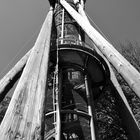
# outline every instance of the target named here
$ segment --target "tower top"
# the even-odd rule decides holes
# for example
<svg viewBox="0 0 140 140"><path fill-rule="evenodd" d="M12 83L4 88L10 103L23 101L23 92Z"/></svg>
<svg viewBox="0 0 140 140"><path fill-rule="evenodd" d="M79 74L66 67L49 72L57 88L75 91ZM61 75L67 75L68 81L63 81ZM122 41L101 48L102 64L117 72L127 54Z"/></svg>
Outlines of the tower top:
<svg viewBox="0 0 140 140"><path fill-rule="evenodd" d="M86 2L86 0L66 0L67 2L80 3L81 3L81 4ZM50 4L50 5L54 7L55 3L60 1L58 0L49 0Z"/></svg>

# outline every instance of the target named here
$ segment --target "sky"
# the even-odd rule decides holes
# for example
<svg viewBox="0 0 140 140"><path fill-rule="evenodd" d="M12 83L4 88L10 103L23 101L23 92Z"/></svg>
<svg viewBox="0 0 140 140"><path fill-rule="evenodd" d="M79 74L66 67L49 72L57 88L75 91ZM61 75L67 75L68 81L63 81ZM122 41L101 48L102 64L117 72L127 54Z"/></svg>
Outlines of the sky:
<svg viewBox="0 0 140 140"><path fill-rule="evenodd" d="M49 9L49 5L48 0L0 0L0 78L2 78L27 51L32 48L39 32L39 31ZM86 12L99 27L102 31L113 44L117 45L120 43L124 43L128 41L137 42L140 44L140 0L87 0L86 5Z"/></svg>

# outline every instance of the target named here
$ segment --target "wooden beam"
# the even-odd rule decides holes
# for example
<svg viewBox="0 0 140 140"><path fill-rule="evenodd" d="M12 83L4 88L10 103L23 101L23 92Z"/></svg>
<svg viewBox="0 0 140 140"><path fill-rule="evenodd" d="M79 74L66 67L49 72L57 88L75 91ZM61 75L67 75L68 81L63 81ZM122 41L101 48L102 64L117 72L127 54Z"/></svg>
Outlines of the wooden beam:
<svg viewBox="0 0 140 140"><path fill-rule="evenodd" d="M44 114L43 113L44 109L46 85L47 76L48 64L49 61L50 43L51 30L53 14L53 10L51 7L46 19L43 25L37 40L32 50L29 58L23 72L16 89L14 93L8 108L0 127L0 139L3 140L25 139L26 140L39 140L43 139L42 130L42 123Z"/></svg>
<svg viewBox="0 0 140 140"><path fill-rule="evenodd" d="M138 124L135 118L130 106L124 94L124 92L123 92L121 87L119 83L118 84L118 80L117 80L114 72L110 64L105 57L104 55L103 57L103 55L99 49L95 46L95 45L94 43L94 47L98 54L104 59L108 66L110 71L110 79L112 83L116 89L123 102L128 110L130 114L134 120L136 126L138 127Z"/></svg>
<svg viewBox="0 0 140 140"><path fill-rule="evenodd" d="M88 22L89 22L89 25L90 23L84 11L84 0L80 0L80 3L79 0L74 0L74 2L77 6L79 14Z"/></svg>
<svg viewBox="0 0 140 140"><path fill-rule="evenodd" d="M118 84L118 80L117 80L114 72L110 64L107 60L106 58L101 52L96 45L92 42L93 44L93 49L95 49L98 54L104 59L108 66L110 71L110 75L111 79L110 79L117 91L119 95L122 99L122 100L124 103L129 112L134 120L138 128L138 124L136 120L129 104L125 96L119 83ZM79 3L78 8L79 6L78 11L83 18L88 22L90 23L85 13L82 5L80 4Z"/></svg>
<svg viewBox="0 0 140 140"><path fill-rule="evenodd" d="M87 34L90 38L96 45L98 48L102 53L108 60L116 69L122 76L131 88L137 95L140 99L140 73L124 58L104 37L88 22L77 12L64 0L60 0L60 2L62 5L68 12L77 22Z"/></svg>
<svg viewBox="0 0 140 140"><path fill-rule="evenodd" d="M131 139L139 139L140 137L140 133L139 129L140 129L137 121L136 121L135 117L127 100L124 94L120 85L117 80L113 70L110 64L105 57L98 48L95 44L92 45L95 47L93 47L96 51L106 62L109 68L111 74L109 75L111 75L111 79L110 79L118 94L119 95L115 95L120 99L117 99L121 102L120 105L121 109L119 110L123 110L119 113L121 113L123 121L125 121L125 123L127 126L127 130ZM82 6L79 3L78 10L78 11L87 22L89 22L89 21L84 11ZM133 129L135 131L130 131ZM126 118L127 115L127 120Z"/></svg>
<svg viewBox="0 0 140 140"><path fill-rule="evenodd" d="M31 51L30 49L30 51L26 53L27 54L23 56L11 70L0 80L0 102L3 100L8 92L13 86L18 79L21 74L22 71L24 67L25 66Z"/></svg>

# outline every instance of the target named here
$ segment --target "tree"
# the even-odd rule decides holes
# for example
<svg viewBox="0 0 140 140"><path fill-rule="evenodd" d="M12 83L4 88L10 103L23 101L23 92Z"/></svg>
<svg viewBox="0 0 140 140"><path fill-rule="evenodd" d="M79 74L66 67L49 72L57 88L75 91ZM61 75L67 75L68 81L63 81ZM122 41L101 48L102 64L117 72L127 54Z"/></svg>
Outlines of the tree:
<svg viewBox="0 0 140 140"><path fill-rule="evenodd" d="M120 43L119 47L115 49L119 49L117 50L121 52L120 53L134 66L140 73L140 47L138 43L137 42L133 43L129 41L127 41L126 44L122 44Z"/></svg>

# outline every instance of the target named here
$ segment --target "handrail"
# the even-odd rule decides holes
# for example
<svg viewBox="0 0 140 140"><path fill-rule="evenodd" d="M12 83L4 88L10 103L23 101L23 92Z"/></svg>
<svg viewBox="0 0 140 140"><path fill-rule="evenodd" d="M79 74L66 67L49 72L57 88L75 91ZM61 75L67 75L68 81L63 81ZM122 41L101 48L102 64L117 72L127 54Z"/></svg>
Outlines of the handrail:
<svg viewBox="0 0 140 140"><path fill-rule="evenodd" d="M51 45L55 44L55 45L59 44L58 45L70 44L68 45L77 45L82 47L83 48L87 48L93 51L95 51L95 49L92 45L92 48L90 44L89 46L89 44L79 40L80 39L70 38L61 38L57 39L51 39ZM64 43L61 43L62 42Z"/></svg>

